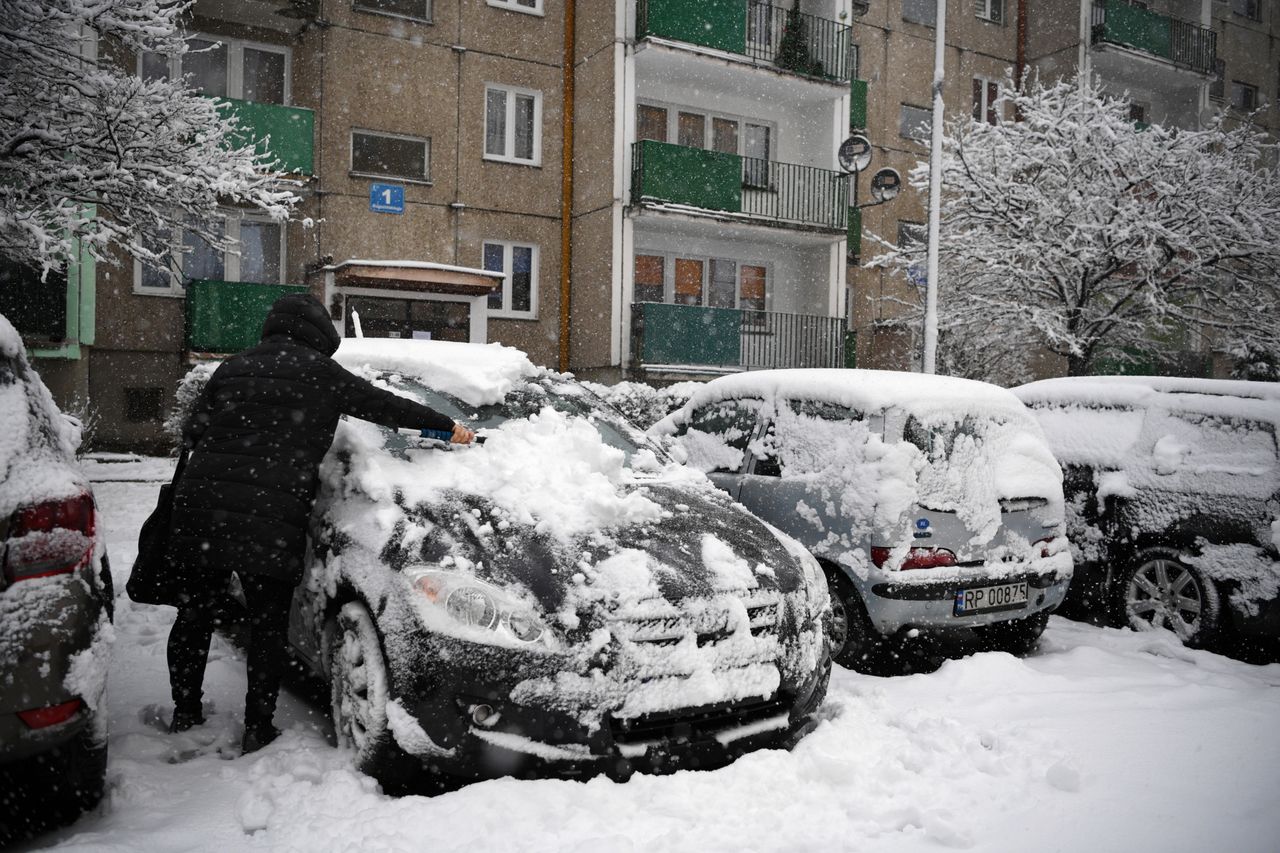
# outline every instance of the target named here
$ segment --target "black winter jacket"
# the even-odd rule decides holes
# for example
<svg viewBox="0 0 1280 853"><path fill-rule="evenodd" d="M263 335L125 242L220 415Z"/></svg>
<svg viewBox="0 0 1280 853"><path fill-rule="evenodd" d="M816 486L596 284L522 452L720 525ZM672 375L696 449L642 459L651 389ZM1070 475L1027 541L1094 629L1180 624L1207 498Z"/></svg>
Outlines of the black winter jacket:
<svg viewBox="0 0 1280 853"><path fill-rule="evenodd" d="M265 575L296 584L301 577L310 513L316 492L318 468L332 442L340 416L345 414L388 426L451 430L455 422L430 408L378 388L349 372L330 358L341 340L321 303L308 295L292 294L277 299L265 323L261 344L227 360L215 371L195 406L184 431L184 443L193 451L175 493L170 553L179 566L217 577L234 571Z"/></svg>

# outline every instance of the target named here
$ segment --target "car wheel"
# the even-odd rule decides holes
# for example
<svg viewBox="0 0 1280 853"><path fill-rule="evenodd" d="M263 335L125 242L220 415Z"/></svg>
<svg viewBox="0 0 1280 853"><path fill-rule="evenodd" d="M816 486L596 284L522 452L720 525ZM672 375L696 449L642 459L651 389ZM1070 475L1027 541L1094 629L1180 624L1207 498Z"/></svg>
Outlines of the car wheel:
<svg viewBox="0 0 1280 853"><path fill-rule="evenodd" d="M1034 650L1047 625L1049 612L1045 610L1022 619L1007 620L983 626L975 626L973 630L979 637L987 650L1004 652L1017 656L1025 656Z"/></svg>
<svg viewBox="0 0 1280 853"><path fill-rule="evenodd" d="M331 630L326 632L329 642L328 655L333 724L339 745L351 747L357 753L356 766L377 779L379 769L393 758L397 749L388 726L389 677L381 645L372 617L366 607L358 602L348 602L341 609Z"/></svg>
<svg viewBox="0 0 1280 853"><path fill-rule="evenodd" d="M104 793L107 758L107 744L93 737L91 720L84 730L70 740L34 757L0 767L0 845L6 845L72 822L81 814L97 805Z"/></svg>
<svg viewBox="0 0 1280 853"><path fill-rule="evenodd" d="M1153 548L1140 553L1120 575L1114 590L1113 612L1120 624L1140 631L1163 627L1173 631L1187 645L1203 646L1216 637L1221 628L1220 597L1216 586L1196 568L1183 562L1179 552L1166 548Z"/></svg>
<svg viewBox="0 0 1280 853"><path fill-rule="evenodd" d="M848 669L860 669L868 663L882 638L871 623L863 603L851 584L838 569L830 569L827 573L831 607L826 626L833 661Z"/></svg>

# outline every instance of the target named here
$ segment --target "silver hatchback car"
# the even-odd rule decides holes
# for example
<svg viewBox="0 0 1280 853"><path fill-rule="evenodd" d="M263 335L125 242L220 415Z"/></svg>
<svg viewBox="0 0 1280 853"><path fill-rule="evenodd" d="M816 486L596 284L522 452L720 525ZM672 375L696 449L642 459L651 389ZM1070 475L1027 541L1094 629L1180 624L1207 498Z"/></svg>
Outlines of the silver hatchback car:
<svg viewBox="0 0 1280 853"><path fill-rule="evenodd" d="M1063 601L1072 573L1072 558L1065 538L1062 473L1033 417L1017 398L1002 388L968 380L883 371L810 369L753 372L717 378L698 390L685 405L650 430L754 513L804 543L826 569L832 598L831 639L834 659L851 668L877 657L894 636L976 631L990 647L1023 654L1034 647L1052 611Z"/></svg>

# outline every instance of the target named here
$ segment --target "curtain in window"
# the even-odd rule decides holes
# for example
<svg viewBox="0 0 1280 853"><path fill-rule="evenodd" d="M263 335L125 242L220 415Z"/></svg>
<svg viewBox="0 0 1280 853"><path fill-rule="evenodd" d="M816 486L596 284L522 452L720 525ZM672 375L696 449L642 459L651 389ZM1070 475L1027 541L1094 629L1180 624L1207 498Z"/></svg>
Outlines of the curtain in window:
<svg viewBox="0 0 1280 853"><path fill-rule="evenodd" d="M703 280L704 264L702 260L679 259L675 260L675 304L688 305L701 305L703 301Z"/></svg>
<svg viewBox="0 0 1280 853"><path fill-rule="evenodd" d="M503 157L506 153L506 92L491 89L486 94L486 126L485 149L486 154Z"/></svg>
<svg viewBox="0 0 1280 853"><path fill-rule="evenodd" d="M665 294L665 258L660 255L637 255L635 257L634 290L633 298L635 302L663 302Z"/></svg>
<svg viewBox="0 0 1280 853"><path fill-rule="evenodd" d="M243 99L261 103L285 104L285 54L245 47L243 51Z"/></svg>
<svg viewBox="0 0 1280 853"><path fill-rule="evenodd" d="M242 221L240 225L240 281L273 284L281 283L281 226L277 223Z"/></svg>

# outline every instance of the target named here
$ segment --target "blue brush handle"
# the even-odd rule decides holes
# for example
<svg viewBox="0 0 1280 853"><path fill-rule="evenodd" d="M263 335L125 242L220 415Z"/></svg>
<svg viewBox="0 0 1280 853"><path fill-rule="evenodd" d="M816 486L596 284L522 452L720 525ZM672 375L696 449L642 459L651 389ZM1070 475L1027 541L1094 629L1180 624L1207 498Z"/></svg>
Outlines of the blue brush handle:
<svg viewBox="0 0 1280 853"><path fill-rule="evenodd" d="M448 431L428 429L423 429L420 434L422 437L442 441L447 443L452 441L452 432ZM485 438L480 436L476 436L473 441L478 444L484 444Z"/></svg>

